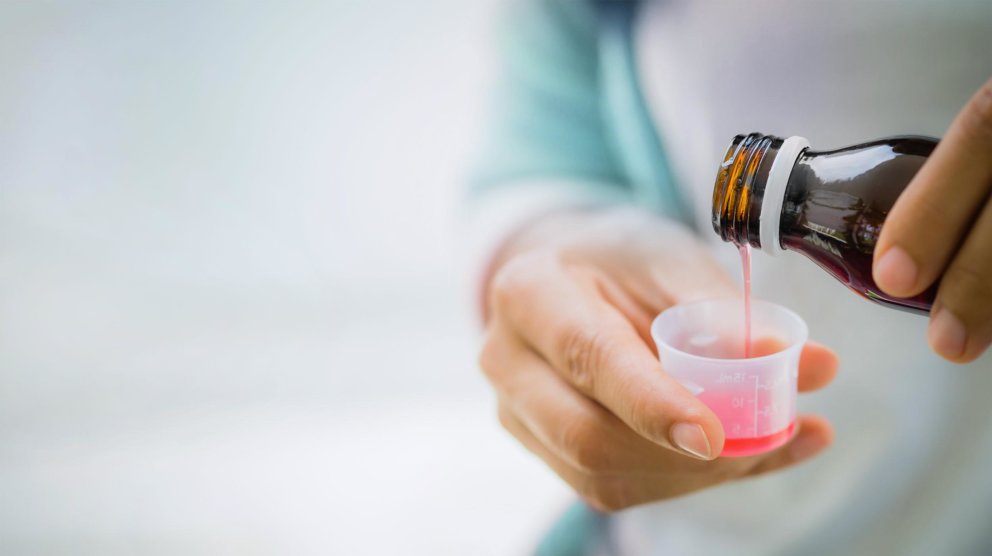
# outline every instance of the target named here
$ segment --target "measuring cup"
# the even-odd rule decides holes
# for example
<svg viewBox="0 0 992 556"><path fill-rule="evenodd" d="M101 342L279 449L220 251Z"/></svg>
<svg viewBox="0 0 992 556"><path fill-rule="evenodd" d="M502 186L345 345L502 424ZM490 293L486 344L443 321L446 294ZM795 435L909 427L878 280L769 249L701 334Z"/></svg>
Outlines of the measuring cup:
<svg viewBox="0 0 992 556"><path fill-rule="evenodd" d="M806 324L798 315L782 306L760 300L751 300L751 358L744 358L745 309L743 299L727 298L692 302L671 307L660 314L652 324L651 333L657 347L662 368L695 395L717 415L723 426L726 440L721 456L732 457L752 455L769 451L786 443L791 437L795 426L799 354L809 334Z"/></svg>

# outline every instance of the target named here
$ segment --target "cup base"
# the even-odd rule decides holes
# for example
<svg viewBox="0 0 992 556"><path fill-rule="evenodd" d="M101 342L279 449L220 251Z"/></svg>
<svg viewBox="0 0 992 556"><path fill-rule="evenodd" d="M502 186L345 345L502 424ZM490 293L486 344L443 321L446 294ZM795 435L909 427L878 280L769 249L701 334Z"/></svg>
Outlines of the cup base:
<svg viewBox="0 0 992 556"><path fill-rule="evenodd" d="M795 423L793 420L785 429L767 436L748 438L744 438L726 439L720 457L741 457L754 455L764 453L775 449L785 444L791 438L795 428Z"/></svg>

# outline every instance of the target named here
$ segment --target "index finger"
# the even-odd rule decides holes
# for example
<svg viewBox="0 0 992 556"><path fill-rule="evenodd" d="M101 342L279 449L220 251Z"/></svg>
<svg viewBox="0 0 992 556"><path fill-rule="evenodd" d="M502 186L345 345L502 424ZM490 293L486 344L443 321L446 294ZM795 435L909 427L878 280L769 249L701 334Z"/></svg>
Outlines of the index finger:
<svg viewBox="0 0 992 556"><path fill-rule="evenodd" d="M640 435L658 444L703 459L712 459L722 451L724 436L722 426L714 413L675 380L664 373L649 347L620 312L606 302L600 292L602 277L588 270L563 267L555 257L546 255L509 263L493 282L493 294L501 298L494 306L499 307L524 341L542 356L565 380L582 393L598 401Z"/></svg>
<svg viewBox="0 0 992 556"><path fill-rule="evenodd" d="M992 78L973 97L952 123L946 134L897 200L886 219L874 251L873 274L877 285L892 296L907 297L921 293L941 276L988 196L992 175L992 159L988 156L992 149Z"/></svg>

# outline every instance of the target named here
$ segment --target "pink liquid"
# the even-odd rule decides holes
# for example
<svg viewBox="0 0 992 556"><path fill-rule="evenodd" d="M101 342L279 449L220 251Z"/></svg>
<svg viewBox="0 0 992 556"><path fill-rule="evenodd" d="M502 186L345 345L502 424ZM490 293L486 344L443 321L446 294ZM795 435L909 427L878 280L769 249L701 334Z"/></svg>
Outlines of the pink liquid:
<svg viewBox="0 0 992 556"><path fill-rule="evenodd" d="M795 387L784 376L770 382L759 373L739 371L726 371L704 385L696 396L716 414L724 428L725 440L721 457L742 457L768 452L786 444L794 433L795 423L789 414L789 405L781 405L789 396L788 390ZM786 347L783 340L773 336L763 336L753 340L751 325L751 251L748 245L740 246L744 287L744 327L743 343L739 337L720 337L704 334L686 338L674 344L680 351L714 359L734 359L759 357L776 353Z"/></svg>
<svg viewBox="0 0 992 556"><path fill-rule="evenodd" d="M764 453L784 445L791 437L795 428L795 422L793 421L782 431L761 437L751 438L726 439L723 450L720 455L723 457L741 457Z"/></svg>
<svg viewBox="0 0 992 556"><path fill-rule="evenodd" d="M734 386L728 385L728 389L711 389L698 394L698 398L714 411L723 425L726 437L723 450L720 455L724 457L738 457L767 452L783 445L791 438L795 427L795 421L781 421L780 428L769 431L766 427L770 425L764 412L774 404L774 393L764 390L755 389L753 397L744 391L751 384L747 383Z"/></svg>
<svg viewBox="0 0 992 556"><path fill-rule="evenodd" d="M741 256L744 287L744 356L746 358L751 357L751 252L749 244L745 244L738 248Z"/></svg>

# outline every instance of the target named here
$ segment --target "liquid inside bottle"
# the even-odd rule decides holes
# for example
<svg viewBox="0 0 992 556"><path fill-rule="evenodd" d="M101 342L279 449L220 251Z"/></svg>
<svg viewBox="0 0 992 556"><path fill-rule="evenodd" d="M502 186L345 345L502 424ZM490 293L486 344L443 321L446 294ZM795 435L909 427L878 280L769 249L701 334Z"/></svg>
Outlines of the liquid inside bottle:
<svg viewBox="0 0 992 556"><path fill-rule="evenodd" d="M937 139L914 136L891 137L830 151L811 151L804 139L796 137L786 139L754 133L735 137L720 168L714 188L712 214L714 230L725 240L740 246L747 245L774 254L784 249L800 252L861 296L883 305L928 314L936 294L937 284L912 298L895 298L881 291L875 283L871 272L873 253L885 219L896 200L936 146Z"/></svg>

